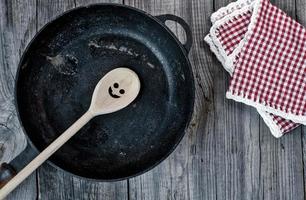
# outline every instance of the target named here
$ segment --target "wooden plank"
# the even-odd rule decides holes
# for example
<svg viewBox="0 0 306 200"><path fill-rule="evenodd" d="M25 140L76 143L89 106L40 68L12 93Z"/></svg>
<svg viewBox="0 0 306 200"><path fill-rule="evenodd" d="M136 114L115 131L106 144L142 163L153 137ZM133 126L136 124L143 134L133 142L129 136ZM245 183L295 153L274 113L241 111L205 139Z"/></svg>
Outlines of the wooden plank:
<svg viewBox="0 0 306 200"><path fill-rule="evenodd" d="M163 162L159 166L143 175L130 180L130 199L208 199L214 196L207 192L216 184L211 178L212 173L211 169L214 162L210 156L212 152L207 153L206 150L214 145L213 134L208 134L209 126L214 124L210 121L207 122L208 116L211 120L212 98L212 75L210 71L212 67L211 55L208 49L203 43L203 39L209 28L209 16L212 11L212 1L177 1L171 0L163 1L153 0L149 1L133 0L127 0L126 4L134 6L144 10L154 15L169 13L177 15L185 19L192 29L194 38L194 45L189 57L191 61L196 78L196 101L193 119L184 139L173 153ZM181 40L184 34L176 25L172 24L171 28Z"/></svg>
<svg viewBox="0 0 306 200"><path fill-rule="evenodd" d="M306 9L305 11L306 5L306 1L302 0L296 0L296 15L297 21L303 25L305 28L306 26ZM303 171L304 177L304 197L306 197L306 173L305 175L306 168L306 164L305 166L306 160L306 126L303 126L302 129L302 146L303 152L302 150L303 156L303 163L304 167Z"/></svg>
<svg viewBox="0 0 306 200"><path fill-rule="evenodd" d="M75 2L74 0L66 0L68 1L60 0L54 0L56 1L50 0L38 0L37 3L37 23L38 29L40 28L48 22L55 18L58 15L67 10L74 8L76 3Z"/></svg>
<svg viewBox="0 0 306 200"><path fill-rule="evenodd" d="M188 180L188 170L187 166L188 160L188 139L186 136L181 143L168 159L167 159L154 169L138 177L129 180L129 198L132 199L153 200L158 199L189 199ZM182 17L187 21L189 21L188 11L191 12L190 2L181 0L177 1L171 0L150 0L146 1L138 0L126 0L125 4L142 9L153 15L169 13ZM180 40L184 40L184 33L177 24L169 23L169 28L178 36Z"/></svg>
<svg viewBox="0 0 306 200"><path fill-rule="evenodd" d="M256 165L249 165L248 168L252 170L256 176L247 176L245 179L246 186L242 186L248 188L243 199L303 199L303 186L301 154L300 135L300 129L295 130L292 135L286 136L279 140L277 140L270 135L269 131L263 121L260 119L260 139L258 140L258 134L252 134L252 137L257 137L255 143L257 147L251 150L254 152L253 157ZM286 11L291 15L294 16L295 11L294 10L295 6L293 1L277 1L277 5ZM215 1L216 8L226 5L230 1ZM252 185L248 184L250 178L255 177ZM237 190L233 190L238 194ZM239 169L240 172L243 169Z"/></svg>
<svg viewBox="0 0 306 200"><path fill-rule="evenodd" d="M1 144L0 161L5 161L7 162L11 160L25 148L26 141L17 119L13 100L14 98L14 81L20 56L23 50L35 32L35 16L33 19L32 15L35 15L35 1L29 1L28 3L20 4L20 2L12 1L5 2L1 1L0 4L1 9L0 16L0 31L0 42L1 47L0 54L0 81L1 85L0 90L0 130Z"/></svg>
<svg viewBox="0 0 306 200"><path fill-rule="evenodd" d="M225 98L225 94L228 88L230 77L213 55L213 60L210 65L212 66L211 71L213 79L212 84L212 104L207 126L198 132L199 135L205 133L201 142L196 145L200 147L199 153L200 157L204 160L204 164L200 165L199 161L196 169L202 167L201 173L198 178L203 180L198 187L204 189L203 191L199 190L204 197L203 199L257 199L257 190L259 179L259 171L260 159L257 153L260 151L259 136L259 119L258 115L254 109L227 99ZM213 5L215 10L227 5L230 1L215 0ZM204 13L204 11L199 11L199 13ZM206 53L211 56L211 53Z"/></svg>
<svg viewBox="0 0 306 200"><path fill-rule="evenodd" d="M262 199L304 199L303 171L302 154L301 132L301 128L298 128L291 133L277 140L268 135L269 131L261 120L261 163L260 192L259 197ZM272 3L284 11L294 19L296 16L296 6L295 1L288 0L284 1L279 1L273 0Z"/></svg>
<svg viewBox="0 0 306 200"><path fill-rule="evenodd" d="M301 23L305 28L306 26L306 9L305 11L306 5L306 1L302 0L296 0L296 18L299 23Z"/></svg>
<svg viewBox="0 0 306 200"><path fill-rule="evenodd" d="M225 184L223 189L226 197L226 199L304 199L303 192L303 182L301 152L302 152L300 138L301 129L297 129L293 133L278 140L272 137L268 129L262 120L260 118L260 130L255 126L249 129L252 133L248 139L253 140L253 142L243 141L254 145L245 145L245 149L241 153L245 154L244 157L247 162L242 164L242 168L238 168L240 176L229 177L219 181ZM291 1L277 1L276 4L293 16L295 12L295 4ZM227 5L230 1L215 0L216 9L221 7ZM235 187L236 183L232 181L239 178L238 187ZM242 118L240 122L245 124L246 120ZM253 151L252 155L248 155L248 151ZM251 120L256 119L255 113L251 119ZM221 187L219 194L222 194ZM225 158L228 159L233 156L230 156ZM228 170L222 170L225 172Z"/></svg>
<svg viewBox="0 0 306 200"><path fill-rule="evenodd" d="M38 199L46 200L47 199L54 200L52 199L71 200L88 199L93 200L97 199L98 200L102 199L105 200L122 200L127 199L127 186L126 181L115 182L107 183L91 181L89 180L76 177L57 169L47 164L39 169L39 177L38 181L39 187L39 195Z"/></svg>
<svg viewBox="0 0 306 200"><path fill-rule="evenodd" d="M33 200L37 198L37 192L36 177L36 173L34 173L23 182L11 193L7 196L6 200Z"/></svg>
<svg viewBox="0 0 306 200"><path fill-rule="evenodd" d="M5 161L7 162L11 160L21 152L26 147L26 139L18 121L13 100L14 98L14 81L19 60L23 51L30 40L36 32L36 20L35 16L36 8L36 0L22 1L14 0L12 1L0 1L0 62L0 139L1 143L0 160L1 162ZM7 199L36 199L36 175L35 173L31 176L15 190L9 195Z"/></svg>
<svg viewBox="0 0 306 200"><path fill-rule="evenodd" d="M207 1L191 1L192 11L189 11L189 22L192 26L193 33L195 40L193 49L190 56L193 66L196 78L196 102L195 113L188 137L178 148L161 166L150 172L140 177L130 181L130 189L131 199L152 199L156 198L163 199L169 198L194 199L249 199L257 196L253 192L258 182L259 168L259 160L258 156L259 144L259 125L258 116L254 110L238 104L225 100L225 94L228 84L228 76L221 67L221 66L212 55L207 47L203 42L203 38L210 28L209 16L212 12L214 3ZM178 164L176 157L187 161L186 168L187 178L174 182L172 177L176 175L176 169ZM158 185L166 185L169 190L161 189ZM154 1L153 5L163 8L166 7L159 4ZM187 9L191 6L181 4L183 8ZM185 152L182 158L177 152ZM149 6L142 5L140 0L141 9Z"/></svg>
<svg viewBox="0 0 306 200"><path fill-rule="evenodd" d="M174 153L158 167L142 176L130 180L130 199L137 199L219 199L304 199L301 194L303 177L301 173L301 145L294 146L293 143L301 144L298 139L300 136L298 128L295 133L280 140L273 138L254 109L225 99L225 91L227 90L229 78L214 57L211 61L212 56L203 42L203 38L208 31L209 25L209 17L213 4L217 8L224 6L231 1L215 1L215 4L205 1L191 1L192 10L186 18L191 22L195 39L195 44L190 57L196 75L197 85L197 95L196 110L192 125L194 125L189 134ZM152 14L166 12L183 14L190 6L184 2L158 1L143 1L131 0L126 3L148 11ZM292 10L293 6L287 2L278 2L281 7ZM180 9L172 9L173 4L178 5ZM187 174L176 172L185 170ZM182 177L177 180L177 176Z"/></svg>
<svg viewBox="0 0 306 200"><path fill-rule="evenodd" d="M45 163L38 171L38 178L39 194L38 198L43 200L48 199L92 199L96 199L111 200L115 199L122 200L127 199L127 183L126 181L111 183L101 183L80 178L71 175L56 169ZM74 1L71 0L67 1L59 0L53 1L38 0L38 26L40 27L49 21L57 15L68 9L72 8L76 6L88 5L89 3L106 2L108 1L84 1L80 0ZM119 1L111 1L114 2L120 2Z"/></svg>
<svg viewBox="0 0 306 200"><path fill-rule="evenodd" d="M76 6L85 6L90 4L103 3L122 3L123 0L75 0Z"/></svg>
<svg viewBox="0 0 306 200"><path fill-rule="evenodd" d="M39 171L39 199L181 199L298 199L305 198L303 175L303 155L305 163L306 147L302 148L301 137L306 145L306 135L301 136L301 128L295 130L292 134L277 140L270 135L269 131L254 109L225 99L225 92L228 86L228 76L203 42L203 38L210 28L209 16L213 10L229 3L230 1L220 0L210 1L202 0L182 1L166 0L152 0L148 1L134 0L127 0L127 4L141 8L153 14L173 13L182 17L191 25L194 35L194 45L190 55L196 80L196 104L193 119L186 136L174 153L160 165L151 171L139 177L129 180L129 193L127 182L107 183L96 183L71 176L48 165L44 165ZM31 33L25 33L24 27L35 26L35 18L32 25L23 22L15 25L15 33L6 35L1 32L0 45L5 47L0 53L0 64L6 71L4 76L0 72L1 90L0 94L5 94L5 100L9 97L11 86L2 84L3 77L10 79L10 71L17 59L13 52L17 49L19 56L22 51L19 47L27 43L23 38L30 38ZM39 0L37 26L40 27L54 16L71 7L87 4L87 1L47 1ZM304 0L287 1L272 1L292 16L297 18L305 27L306 21L305 4ZM35 199L35 190L33 190L35 177L28 183L24 183L9 199ZM17 5L15 0L10 7L1 5L8 2L0 2L0 10L9 7L17 14L8 15L7 19L15 19L14 15L30 14L26 12L30 0ZM180 28L174 24L170 24L173 31L183 40L184 34ZM0 19L1 29L7 20ZM2 127L5 132L9 131L6 124ZM0 119L8 119L8 116L1 115ZM25 17L19 17L20 21L28 19ZM8 102L6 108L11 106ZM16 28L18 24L22 28ZM9 30L8 25L4 26ZM14 39L19 39L20 43ZM19 10L15 8L19 6Z"/></svg>

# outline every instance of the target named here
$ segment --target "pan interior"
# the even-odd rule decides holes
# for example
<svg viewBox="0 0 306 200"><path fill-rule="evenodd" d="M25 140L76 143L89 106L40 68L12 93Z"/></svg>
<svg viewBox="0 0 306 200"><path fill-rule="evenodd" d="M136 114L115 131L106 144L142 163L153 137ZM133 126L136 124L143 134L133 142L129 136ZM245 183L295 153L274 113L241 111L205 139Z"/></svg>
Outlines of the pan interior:
<svg viewBox="0 0 306 200"><path fill-rule="evenodd" d="M154 20L142 13L128 8L111 5L97 5L86 8L81 8L70 12L58 18L46 26L33 41L27 50L20 66L17 83L17 103L21 121L30 140L38 150L42 150L83 114L89 107L93 90L98 81L109 71L117 67L128 67L137 73L141 81L141 91L136 100L128 107L115 113L96 117L85 126L66 144L51 157L51 162L63 169L74 174L88 178L109 180L128 177L142 172L155 165L169 154L180 140L184 133L184 129L188 122L192 108L192 78L188 62L178 44L164 28Z"/></svg>

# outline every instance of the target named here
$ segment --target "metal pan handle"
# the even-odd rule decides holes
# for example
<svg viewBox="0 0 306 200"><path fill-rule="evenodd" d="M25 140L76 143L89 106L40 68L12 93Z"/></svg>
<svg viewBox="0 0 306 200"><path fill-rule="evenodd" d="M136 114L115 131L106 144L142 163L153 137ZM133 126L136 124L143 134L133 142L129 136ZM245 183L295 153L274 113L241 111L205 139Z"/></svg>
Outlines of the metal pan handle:
<svg viewBox="0 0 306 200"><path fill-rule="evenodd" d="M188 24L181 18L177 16L170 14L166 14L162 15L154 16L157 18L163 23L164 23L164 25L167 20L176 22L176 23L180 24L183 28L186 34L186 40L185 44L182 44L188 53L189 53L193 42L192 35L192 33Z"/></svg>
<svg viewBox="0 0 306 200"><path fill-rule="evenodd" d="M26 149L17 156L9 163L2 163L0 166L0 189L16 175L22 169L32 160L38 155L38 152L32 148L32 147L28 142Z"/></svg>

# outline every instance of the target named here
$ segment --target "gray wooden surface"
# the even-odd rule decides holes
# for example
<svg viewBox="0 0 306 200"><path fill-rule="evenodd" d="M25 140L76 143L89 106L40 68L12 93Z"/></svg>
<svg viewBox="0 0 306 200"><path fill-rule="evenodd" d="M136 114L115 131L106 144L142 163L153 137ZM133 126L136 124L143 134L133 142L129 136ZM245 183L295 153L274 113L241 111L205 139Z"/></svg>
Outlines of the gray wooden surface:
<svg viewBox="0 0 306 200"><path fill-rule="evenodd" d="M27 200L38 199L46 200L71 199L132 200L160 200L189 199L194 200L219 199L244 199L284 199L301 200L305 199L306 175L304 174L306 157L306 128L298 128L291 134L280 139L273 138L268 129L254 109L238 103L225 99L225 92L228 86L229 75L223 70L220 64L212 54L203 40L210 27L209 17L213 11L231 2L230 0L111 0L0 0L0 134L6 133L10 137L9 133L13 132L20 135L13 145L15 152L24 147L24 139L15 115L13 104L13 83L19 58L28 42L43 25L54 17L66 10L79 6L97 2L111 2L122 3L142 9L154 15L166 13L170 13L180 16L186 20L192 29L194 37L194 45L189 57L191 61L195 75L196 93L196 100L194 116L184 139L173 153L157 167L143 175L125 181L110 183L91 182L68 175L45 164L7 198ZM273 0L271 1L305 26L306 22L306 5L305 0ZM180 27L175 24L168 24L180 39L184 41L184 34ZM0 144L1 148L11 148L12 145ZM3 158L10 155L0 155Z"/></svg>

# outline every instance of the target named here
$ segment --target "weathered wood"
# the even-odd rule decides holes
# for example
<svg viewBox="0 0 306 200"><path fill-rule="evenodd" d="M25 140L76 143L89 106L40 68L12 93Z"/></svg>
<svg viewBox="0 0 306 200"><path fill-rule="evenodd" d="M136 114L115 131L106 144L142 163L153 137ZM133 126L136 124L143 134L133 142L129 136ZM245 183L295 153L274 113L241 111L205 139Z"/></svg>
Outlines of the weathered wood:
<svg viewBox="0 0 306 200"><path fill-rule="evenodd" d="M79 178L72 175L56 169L46 163L39 171L38 183L39 193L38 199L47 200L59 199L64 200L79 200L83 199L98 200L102 199L105 200L122 200L127 199L127 194L128 194L126 181L110 183L97 182L86 179Z"/></svg>
<svg viewBox="0 0 306 200"><path fill-rule="evenodd" d="M302 0L296 0L296 17L297 21L303 25L305 28L306 26L306 9L305 11L306 5L306 1ZM306 164L305 166L306 160L306 126L302 127L302 145L303 163L304 169L303 167L304 181L304 197L306 197L306 173L305 175L306 168Z"/></svg>
<svg viewBox="0 0 306 200"><path fill-rule="evenodd" d="M0 34L0 43L1 47L0 54L0 62L1 66L0 81L1 86L0 89L0 137L1 145L0 160L1 162L5 161L7 162L11 160L25 148L26 141L17 119L13 100L14 98L14 81L20 55L31 37L35 32L35 1L30 1L27 3L22 4L17 1L9 1L5 2L1 1L0 4L1 9L0 16L0 30L4 30Z"/></svg>
<svg viewBox="0 0 306 200"><path fill-rule="evenodd" d="M143 175L130 180L130 199L206 199L206 192L203 188L205 187L206 171L202 170L203 161L212 161L209 156L201 157L205 153L203 148L204 138L207 133L205 129L211 95L211 91L212 79L210 71L211 65L211 55L205 55L210 51L203 45L203 39L208 30L209 24L208 16L212 11L212 1L176 1L170 0L164 1L150 0L152 1L128 0L125 3L142 9L154 15L169 13L175 14L185 19L192 29L194 38L194 44L190 56L193 67L196 77L196 94L195 111L191 125L187 131L186 136L174 152L162 163L159 166ZM181 40L184 34L180 28L175 24L170 24L170 27Z"/></svg>
<svg viewBox="0 0 306 200"><path fill-rule="evenodd" d="M261 120L260 146L261 144L261 163L260 170L261 168L260 179L260 192L259 199L293 199L300 200L304 199L303 171L302 154L301 128L298 128L288 135L277 140L269 135L269 131ZM292 17L296 18L296 6L295 1L288 0L284 1L279 1L273 0L271 2L283 10Z"/></svg>
<svg viewBox="0 0 306 200"><path fill-rule="evenodd" d="M188 176L188 169L187 165L188 161L188 154L189 150L188 145L188 139L186 136L181 143L173 153L163 162L157 167L141 176L129 180L130 191L129 194L130 199L141 199L145 200L164 199L189 199ZM190 23L192 18L187 14L191 14L191 4L187 1L179 0L181 1L167 0L160 1L156 0L145 1L139 0L129 0L124 3L144 10L153 15L157 15L161 14L170 13L181 17ZM183 42L185 33L176 23L169 23L169 27Z"/></svg>
<svg viewBox="0 0 306 200"><path fill-rule="evenodd" d="M194 199L247 199L270 198L295 199L294 194L298 194L302 191L301 160L301 145L292 145L293 140L299 144L299 129L296 130L297 134L284 138L284 146L288 146L286 153L282 153L279 146L274 147L273 143L281 143L272 137L255 110L244 105L225 100L225 92L228 86L228 76L215 59L211 61L211 56L206 47L201 46L203 38L208 31L208 17L212 11L211 6L215 5L216 9L229 3L230 1L216 1L215 3L204 1L192 1L186 5L182 2L178 2L179 9L175 9L181 16L192 4L192 18L188 21L192 23L195 40L195 44L190 57L193 65L197 80L197 97L196 110L194 118L196 127L188 137L188 142L184 140L178 148L167 160L154 170L138 178L130 180L130 198L135 199L152 199L156 198L163 199L169 198ZM137 1L131 0L126 3L154 13L165 12L173 12L167 3L176 3L169 1ZM185 169L180 171L187 171L187 178L182 178L178 183L174 177L177 173L177 168L179 164L177 157L183 161ZM294 7L288 2L283 2L279 5L295 14ZM266 176L271 179L271 173L278 178L266 184ZM275 154L270 157L270 147ZM271 192L271 188L277 185L277 189ZM175 152L184 152L183 156ZM302 199L304 195L299 195L298 199ZM190 158L186 164L186 156ZM281 170L275 168L276 163ZM266 167L263 173L261 167ZM286 175L286 180L280 177ZM278 162L277 157L283 158ZM267 194L268 198L262 195Z"/></svg>
<svg viewBox="0 0 306 200"><path fill-rule="evenodd" d="M35 0L23 1L0 1L0 79L0 139L1 143L0 162L6 161L7 162L11 160L21 152L25 148L26 140L17 118L16 112L13 100L14 100L14 81L19 59L23 51L30 40L36 32L36 25L35 27L36 19L35 15L36 9L36 4ZM9 195L7 199L35 199L36 195L36 173L31 176L11 194Z"/></svg>
<svg viewBox="0 0 306 200"><path fill-rule="evenodd" d="M74 8L76 3L75 2L74 0L64 0L66 1L60 0L37 0L37 25L38 29L39 29L48 22L50 21L60 14L67 10Z"/></svg>
<svg viewBox="0 0 306 200"><path fill-rule="evenodd" d="M257 113L255 109L226 99L225 95L229 81L229 75L223 70L221 65L212 54L203 40L211 25L209 17L213 11L228 4L231 0L133 0L124 0L125 3L145 10L154 15L170 13L180 16L185 19L192 28L194 40L194 44L190 54L190 58L195 76L196 92L195 112L190 126L184 139L174 152L160 165L143 175L126 181L111 183L99 183L75 177L54 168L46 164L38 170L38 199L148 199L189 199L193 200L202 199L284 199L300 200L305 198L306 176L304 172L306 159L306 127L298 128L290 134L279 139L275 139ZM55 16L70 8L91 3L101 2L97 0L40 0L18 1L0 1L0 100L0 134L10 132L20 132L12 107L12 83L20 55L35 31ZM305 26L306 24L305 0L270 0ZM36 199L35 174L13 193L8 199ZM173 23L168 23L180 40L184 40L184 33L179 26ZM102 2L121 2L119 1L106 0ZM4 154L3 158L8 159Z"/></svg>
<svg viewBox="0 0 306 200"><path fill-rule="evenodd" d="M305 11L306 5L306 1L302 0L296 0L296 20L300 23L305 27L306 27L306 9Z"/></svg>
<svg viewBox="0 0 306 200"><path fill-rule="evenodd" d="M38 171L38 186L39 190L38 199L46 200L47 199L72 199L76 200L81 199L96 199L111 200L115 199L122 200L127 199L127 186L126 181L119 182L113 183L101 183L80 178L74 176L63 172L52 167L45 163ZM49 21L57 15L61 13L66 10L70 9L76 6L80 6L89 4L88 1L64 1L56 0L58 1L53 1L38 0L38 26L40 27ZM98 2L96 1L90 1L90 3ZM100 2L106 2L104 1L98 1Z"/></svg>
<svg viewBox="0 0 306 200"><path fill-rule="evenodd" d="M218 182L222 183L217 193L228 199L303 199L303 185L301 156L300 129L297 129L292 135L286 136L279 140L272 137L264 122L260 118L259 125L260 129L258 130L256 115L255 113L243 117L239 116L248 109L245 105L240 105L242 109L233 119L230 118L220 123L219 127L227 126L227 122L237 126L243 126L244 131L236 131L235 136L230 130L230 135L233 134L229 139L233 137L241 142L245 143L239 154L242 154L237 157L234 155L228 154L223 158L231 161L218 166L223 170L218 173L224 174ZM294 2L290 1L281 1L276 4L283 9L288 9L294 17L295 9ZM217 9L228 4L231 1L223 1L215 0L215 5ZM231 146L235 149L242 145L238 144ZM222 91L221 89L215 88L214 91ZM215 112L222 115L223 109L219 112ZM253 124L249 129L247 126L248 124ZM222 108L222 105L217 105L217 108ZM218 116L213 118L218 121ZM223 145L218 150L219 154ZM232 126L227 128L233 130ZM225 146L230 143L226 141ZM240 140L243 136L245 140ZM234 172L235 168L237 168L237 172ZM224 134L226 129L221 132ZM239 159L237 163L234 160ZM229 148L224 153L230 150Z"/></svg>
<svg viewBox="0 0 306 200"><path fill-rule="evenodd" d="M32 200L36 199L37 195L36 175L36 173L34 173L27 179L16 188L13 192L8 195L6 199L9 200Z"/></svg>
<svg viewBox="0 0 306 200"><path fill-rule="evenodd" d="M212 90L212 102L206 128L200 129L198 135L204 134L201 143L194 143L198 147L197 152L203 160L203 165L199 161L193 166L200 172L198 176L195 171L193 176L203 180L201 183L199 180L198 192L204 196L204 199L257 199L257 190L259 179L259 171L260 159L257 153L260 151L259 136L259 117L255 110L247 106L225 99L225 93L228 88L229 82L229 76L222 67L213 55L213 60L210 65L213 79ZM230 1L214 0L214 10L227 5ZM210 52L206 55L212 56Z"/></svg>
<svg viewBox="0 0 306 200"><path fill-rule="evenodd" d="M90 4L103 3L121 3L124 1L120 0L75 0L76 6L85 6Z"/></svg>

